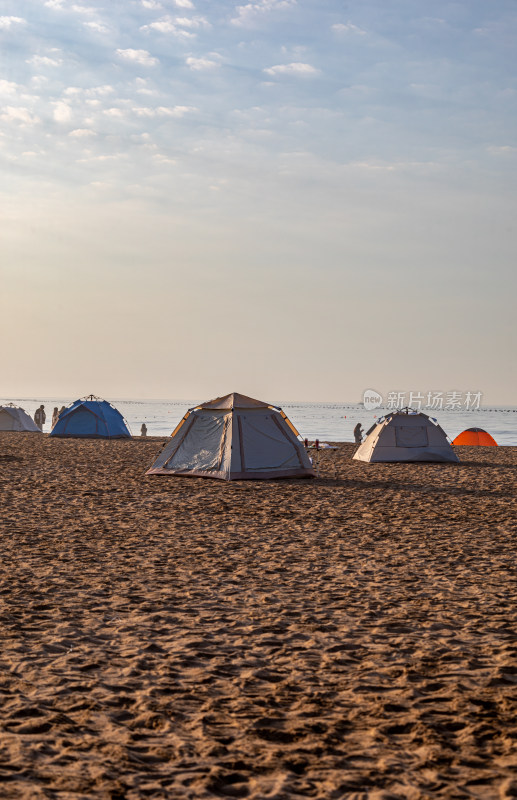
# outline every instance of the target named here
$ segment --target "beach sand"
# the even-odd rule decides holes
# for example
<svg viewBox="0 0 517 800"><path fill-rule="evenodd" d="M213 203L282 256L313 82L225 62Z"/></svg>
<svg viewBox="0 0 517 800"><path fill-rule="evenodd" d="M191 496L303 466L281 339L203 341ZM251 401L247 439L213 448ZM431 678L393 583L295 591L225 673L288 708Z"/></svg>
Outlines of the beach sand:
<svg viewBox="0 0 517 800"><path fill-rule="evenodd" d="M451 798L517 798L517 585L515 569L517 448L458 448L462 464L374 465L351 461L354 445L342 444L336 456L337 476L330 462L322 465L321 479L238 483L144 475L166 440L90 441L50 439L47 435L3 433L0 439L0 476L2 505L0 610L2 638L0 657L0 797L21 799L252 798L346 798L376 800Z"/></svg>

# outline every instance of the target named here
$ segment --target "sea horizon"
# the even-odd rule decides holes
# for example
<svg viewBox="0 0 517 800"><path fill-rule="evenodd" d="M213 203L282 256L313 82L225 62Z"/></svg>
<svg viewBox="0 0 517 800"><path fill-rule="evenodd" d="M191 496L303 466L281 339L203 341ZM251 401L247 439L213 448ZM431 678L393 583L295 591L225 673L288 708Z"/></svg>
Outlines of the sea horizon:
<svg viewBox="0 0 517 800"><path fill-rule="evenodd" d="M359 421L365 433L378 419L394 409L384 406L371 410L366 409L362 403L324 401L314 402L297 400L285 401L272 400L270 404L282 407L302 437L339 442L354 441L353 429ZM454 410L421 408L422 412L436 420L452 440L463 430L470 427L480 427L489 432L500 446L517 446L517 407L491 405L467 410L463 408ZM169 436L185 412L198 404L200 400L171 398L167 399L109 398L109 402L116 406L128 423L133 436L140 435L141 424L145 423L148 436ZM12 403L23 407L25 411L33 417L36 408L43 402L47 416L43 432L50 432L53 407L72 404L77 398L61 396L48 397L0 397L0 404Z"/></svg>

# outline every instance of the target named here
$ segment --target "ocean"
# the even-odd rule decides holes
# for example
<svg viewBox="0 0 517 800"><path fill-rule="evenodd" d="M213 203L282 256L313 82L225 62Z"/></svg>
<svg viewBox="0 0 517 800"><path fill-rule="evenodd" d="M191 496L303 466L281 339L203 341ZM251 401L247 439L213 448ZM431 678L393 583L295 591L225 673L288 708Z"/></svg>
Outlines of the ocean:
<svg viewBox="0 0 517 800"><path fill-rule="evenodd" d="M387 413L388 409L379 408L369 412L361 403L317 403L290 401L272 401L281 407L304 438L332 441L354 441L353 430L357 422L361 422L365 433L377 419ZM488 431L499 445L517 446L517 407L483 407L479 409L438 410L434 411L422 410L438 421L452 441L464 428L479 427ZM125 418L133 435L139 435L142 423L146 424L149 436L168 436L187 410L196 405L196 400L135 400L110 398L110 402L115 405ZM47 417L44 431L49 433L53 407L70 404L75 398L12 398L0 398L0 404L13 403L20 406L33 417L35 410L42 402L45 406Z"/></svg>

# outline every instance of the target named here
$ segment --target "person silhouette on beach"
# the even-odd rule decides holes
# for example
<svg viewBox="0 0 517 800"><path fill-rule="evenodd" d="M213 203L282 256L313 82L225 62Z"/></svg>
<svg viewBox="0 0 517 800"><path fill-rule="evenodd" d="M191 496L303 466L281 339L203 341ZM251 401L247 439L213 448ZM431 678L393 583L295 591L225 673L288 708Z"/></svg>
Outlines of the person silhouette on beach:
<svg viewBox="0 0 517 800"><path fill-rule="evenodd" d="M58 407L54 407L54 409L52 415L52 428L54 427L59 417L59 412L60 414Z"/></svg>
<svg viewBox="0 0 517 800"><path fill-rule="evenodd" d="M36 411L34 417L35 424L42 430L46 419L46 416L43 403Z"/></svg>
<svg viewBox="0 0 517 800"><path fill-rule="evenodd" d="M142 437L146 437L147 435L147 427L145 423L143 423L141 427L141 435Z"/></svg>
<svg viewBox="0 0 517 800"><path fill-rule="evenodd" d="M357 423L357 424L354 429L354 433L355 443L359 445L362 441L362 436L363 432L362 428L361 423Z"/></svg>

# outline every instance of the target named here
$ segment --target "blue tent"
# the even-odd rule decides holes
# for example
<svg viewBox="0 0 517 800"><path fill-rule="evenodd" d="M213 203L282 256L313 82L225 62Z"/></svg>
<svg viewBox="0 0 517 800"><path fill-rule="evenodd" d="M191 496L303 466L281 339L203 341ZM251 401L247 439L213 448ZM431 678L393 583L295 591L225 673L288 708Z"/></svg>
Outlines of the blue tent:
<svg viewBox="0 0 517 800"><path fill-rule="evenodd" d="M90 395L86 398L79 399L61 413L49 436L92 438L130 438L131 434L120 412L108 402Z"/></svg>

